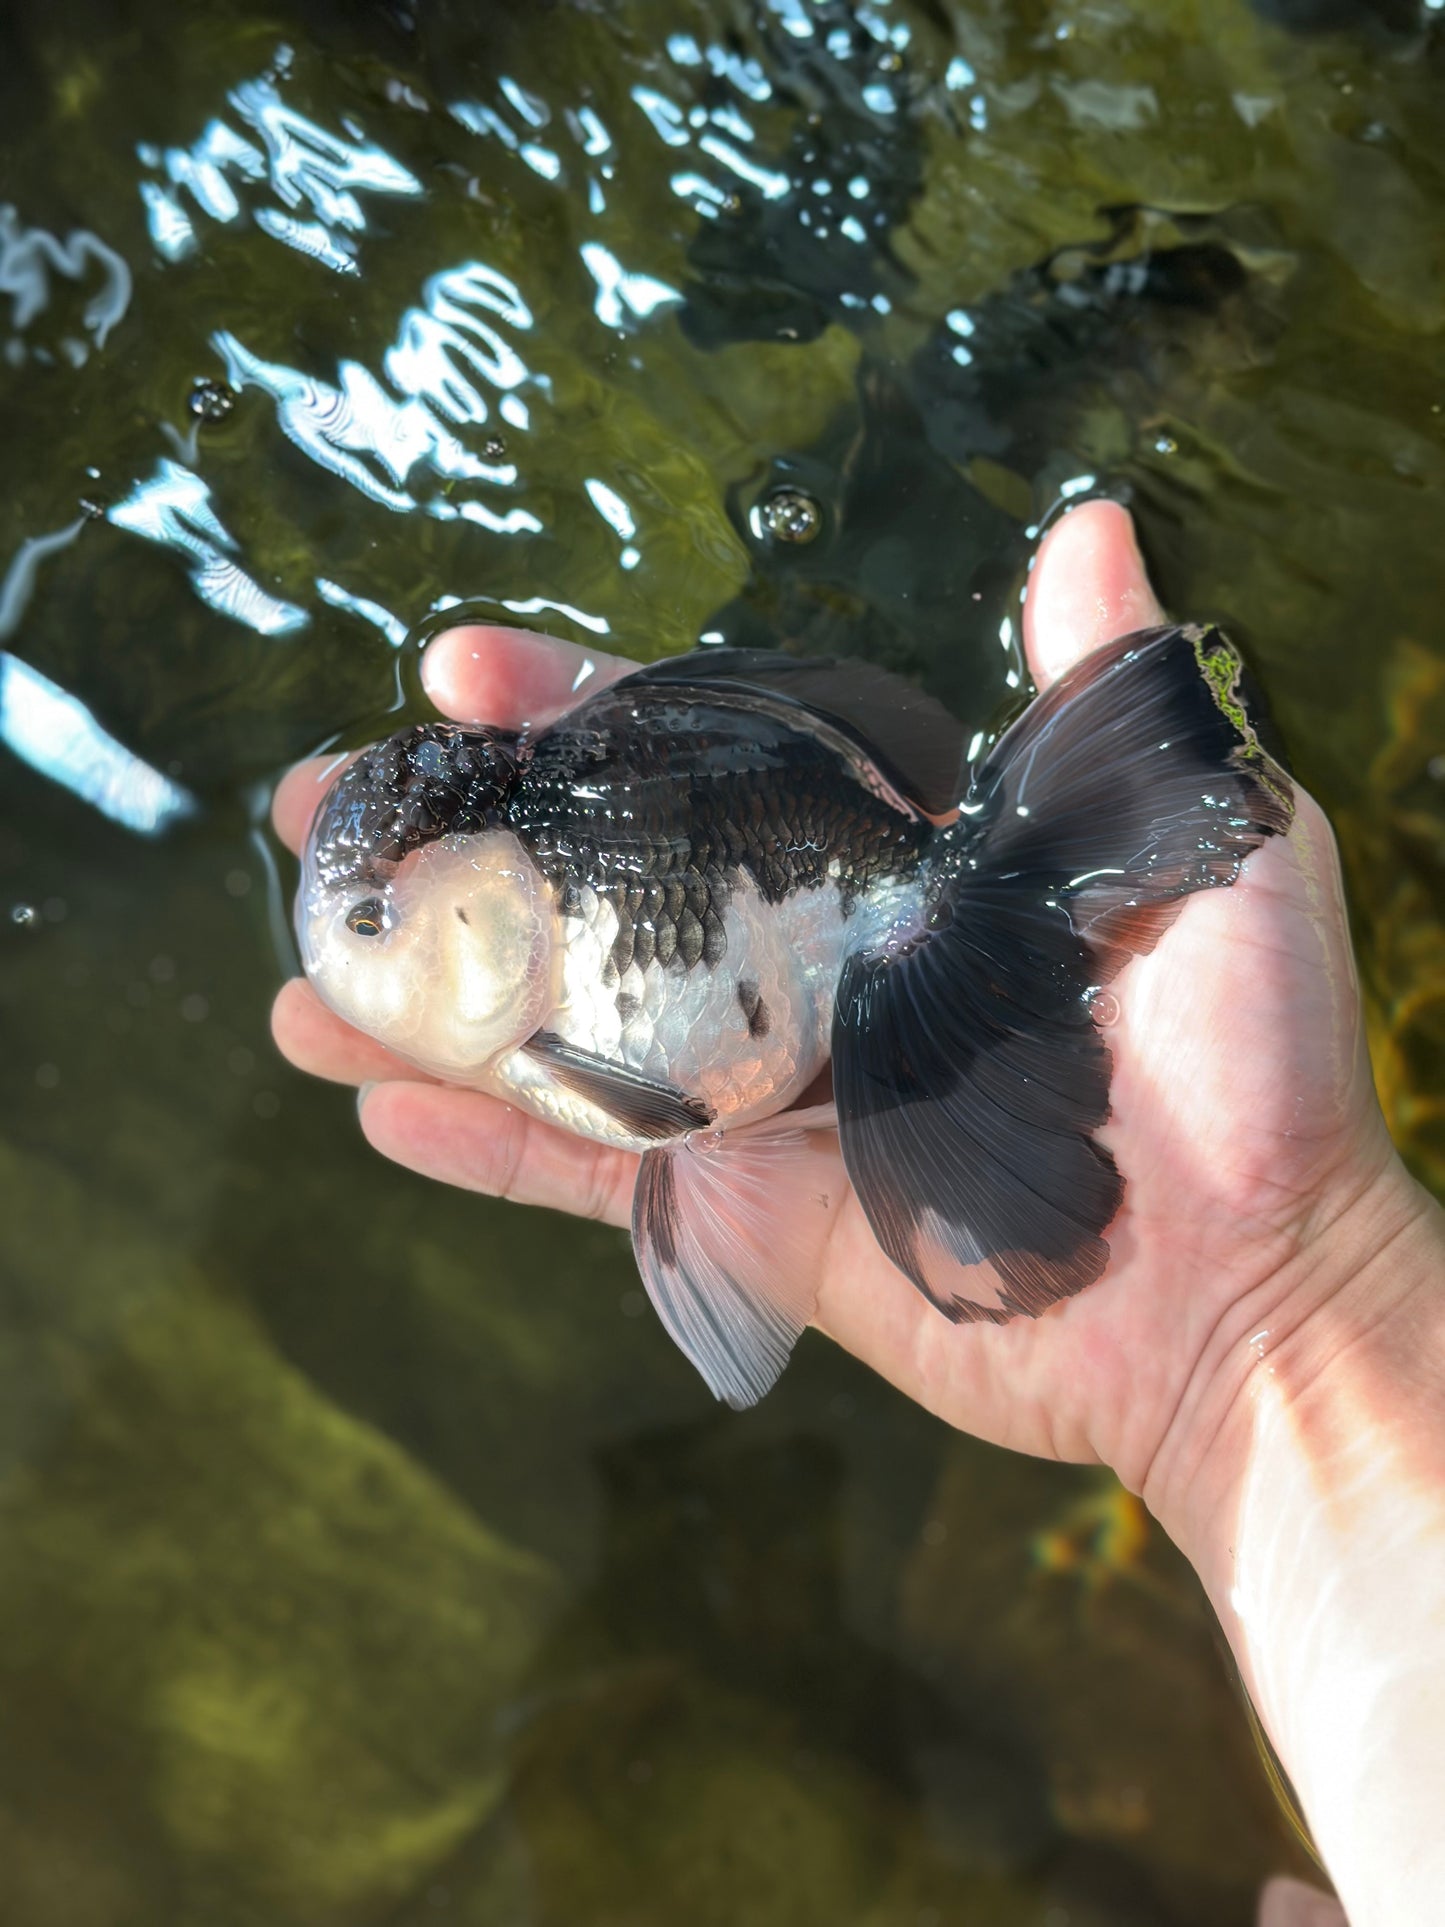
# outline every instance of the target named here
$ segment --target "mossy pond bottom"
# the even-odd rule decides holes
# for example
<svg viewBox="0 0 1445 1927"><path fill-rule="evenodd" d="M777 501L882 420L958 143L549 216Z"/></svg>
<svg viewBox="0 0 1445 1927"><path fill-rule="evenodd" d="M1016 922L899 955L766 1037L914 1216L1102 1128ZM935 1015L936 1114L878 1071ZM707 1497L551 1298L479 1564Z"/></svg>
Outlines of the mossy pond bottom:
<svg viewBox="0 0 1445 1927"><path fill-rule="evenodd" d="M9 1927L680 1927L1245 1927L1264 1876L1306 1864L1271 1796L1198 1587L1140 1508L1100 1473L1018 1460L949 1434L817 1338L757 1412L721 1414L646 1310L622 1235L441 1191L369 1154L344 1093L292 1076L269 1047L265 1011L289 959L286 867L264 827L268 787L289 759L420 712L416 638L458 604L648 658L709 637L865 652L921 680L986 734L1025 698L1017 599L1037 527L1065 499L1103 487L1131 502L1166 601L1226 621L1246 640L1302 777L1329 805L1344 844L1382 1098L1405 1151L1437 1183L1445 1169L1445 760L1440 531L1445 475L1445 131L1439 6L1264 0L355 0L11 0L0 17L0 1080L0 1919Z"/></svg>

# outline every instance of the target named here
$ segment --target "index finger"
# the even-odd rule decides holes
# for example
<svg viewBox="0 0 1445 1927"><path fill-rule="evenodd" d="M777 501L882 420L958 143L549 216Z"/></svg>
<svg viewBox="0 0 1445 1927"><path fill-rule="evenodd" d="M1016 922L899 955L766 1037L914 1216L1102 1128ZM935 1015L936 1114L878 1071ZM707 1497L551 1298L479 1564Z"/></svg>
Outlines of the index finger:
<svg viewBox="0 0 1445 1927"><path fill-rule="evenodd" d="M277 834L293 854L299 855L313 816L327 790L337 775L353 758L353 754L335 753L325 756L312 758L292 767L280 780L272 797L272 818Z"/></svg>
<svg viewBox="0 0 1445 1927"><path fill-rule="evenodd" d="M547 724L600 688L639 666L626 658L538 633L494 625L467 624L441 633L428 646L422 660L422 681L429 696L443 714L462 722L486 722L510 729Z"/></svg>
<svg viewBox="0 0 1445 1927"><path fill-rule="evenodd" d="M431 699L444 716L466 723L484 722L509 729L547 724L595 690L620 678L638 665L628 660L538 633L496 625L469 624L441 633L428 645L422 660L422 681ZM279 836L293 853L299 853L315 810L334 778L351 758L348 754L310 759L292 768L279 782L272 803L273 821Z"/></svg>

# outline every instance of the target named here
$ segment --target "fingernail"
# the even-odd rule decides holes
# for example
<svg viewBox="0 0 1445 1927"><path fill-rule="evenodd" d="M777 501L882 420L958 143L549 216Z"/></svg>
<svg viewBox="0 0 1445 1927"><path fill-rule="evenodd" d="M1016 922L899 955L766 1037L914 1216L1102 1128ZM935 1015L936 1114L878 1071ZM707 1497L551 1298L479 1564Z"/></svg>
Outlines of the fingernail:
<svg viewBox="0 0 1445 1927"><path fill-rule="evenodd" d="M356 1106L358 1118L362 1116L367 1097L376 1087L378 1080L371 1080L362 1083L358 1089L356 1099Z"/></svg>

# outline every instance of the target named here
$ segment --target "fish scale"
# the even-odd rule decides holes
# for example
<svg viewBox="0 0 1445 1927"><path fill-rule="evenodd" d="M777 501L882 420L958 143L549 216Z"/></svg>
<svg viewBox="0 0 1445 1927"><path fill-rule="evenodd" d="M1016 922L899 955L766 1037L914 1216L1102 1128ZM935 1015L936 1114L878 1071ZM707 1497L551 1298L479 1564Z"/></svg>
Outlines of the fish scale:
<svg viewBox="0 0 1445 1927"><path fill-rule="evenodd" d="M725 913L740 875L748 877L771 905L797 892L832 883L846 911L877 881L905 876L916 869L927 825L861 788L826 745L781 721L723 704L644 702L624 686L591 699L586 730L545 735L522 764L506 819L563 894L581 877L610 902L617 916L617 934L603 966L609 988L619 982L632 963L717 967L728 953Z"/></svg>
<svg viewBox="0 0 1445 1927"><path fill-rule="evenodd" d="M438 1076L494 1092L565 1129L642 1154L632 1213L638 1267L664 1323L719 1396L746 1405L767 1390L815 1308L818 1253L840 1177L790 1111L831 1056L836 1126L847 1174L880 1247L948 1319L993 1322L1039 1313L1101 1277L1126 1180L1097 1134L1110 1115L1111 1054L1094 1018L1093 994L1154 942L1189 893L1231 885L1254 847L1289 828L1293 793L1255 727L1239 654L1216 631L1183 625L1117 639L1068 671L1006 732L961 790L962 732L940 708L874 666L711 649L634 672L534 738L428 724L364 755L332 786L308 848L297 921L309 972L336 1009Z"/></svg>

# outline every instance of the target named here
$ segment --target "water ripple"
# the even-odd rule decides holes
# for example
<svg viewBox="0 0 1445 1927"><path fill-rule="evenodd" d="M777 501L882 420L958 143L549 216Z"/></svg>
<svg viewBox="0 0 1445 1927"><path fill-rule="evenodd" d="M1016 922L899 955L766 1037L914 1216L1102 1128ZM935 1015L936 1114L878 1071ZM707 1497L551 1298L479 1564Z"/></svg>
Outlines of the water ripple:
<svg viewBox="0 0 1445 1927"><path fill-rule="evenodd" d="M234 559L239 545L210 507L210 491L200 477L176 461L162 458L152 479L137 484L130 495L107 511L111 524L180 554L187 561L191 582L201 600L218 612L266 636L288 634L308 624L307 611L270 595Z"/></svg>
<svg viewBox="0 0 1445 1927"><path fill-rule="evenodd" d="M222 225L237 222L246 209L233 181L267 186L283 206L257 208L253 217L262 232L336 272L356 273L354 240L367 226L359 194L420 197L422 183L382 148L357 134L347 139L320 126L284 102L275 79L263 77L240 83L227 98L235 114L258 137L259 145L219 118L212 120L192 148L160 148L144 142L136 149L143 165L164 178L139 183L152 241L163 259L175 263L193 251L197 243L195 222L180 198L187 195L196 210Z"/></svg>
<svg viewBox="0 0 1445 1927"><path fill-rule="evenodd" d="M5 351L12 362L26 360L28 352L47 359L48 349L28 347L19 339L52 302L52 276L83 284L93 267L101 269L104 284L87 299L80 323L93 337L95 347L101 348L128 309L133 291L132 273L124 259L89 229L74 229L64 241L41 227L24 227L14 205L0 204L0 294L10 295L12 336ZM68 360L78 364L88 356L88 345L68 335L59 343Z"/></svg>
<svg viewBox="0 0 1445 1927"><path fill-rule="evenodd" d="M501 393L496 409L514 427L526 429L530 417L515 390L533 378L523 357L488 316L522 332L532 326L532 314L512 281L483 263L472 262L430 278L424 291L424 305L405 311L396 341L383 356L384 372L398 394L392 394L357 360L340 362L337 386L255 354L227 330L212 337L234 388L258 387L272 396L282 431L313 460L375 502L400 514L419 508L439 520L468 520L499 534L539 533L543 525L530 511L516 506L497 509L477 497L458 498L452 485L468 482L506 488L518 480L515 464L475 454L444 423L475 427L488 421L492 405L479 384ZM423 498L412 485L414 475L429 470L445 487Z"/></svg>
<svg viewBox="0 0 1445 1927"><path fill-rule="evenodd" d="M611 328L621 328L626 313L644 319L662 305L681 302L684 298L680 291L652 277L626 271L610 250L600 243L593 242L582 245L581 258L598 286L594 307L597 318Z"/></svg>
<svg viewBox="0 0 1445 1927"><path fill-rule="evenodd" d="M105 730L85 704L31 666L7 652L0 652L0 739L26 764L68 789L123 826L142 834L156 834L197 810L191 794L134 755Z"/></svg>
<svg viewBox="0 0 1445 1927"><path fill-rule="evenodd" d="M317 591L328 604L356 615L381 633L392 647L400 648L406 640L407 625L375 601L348 591L341 585L327 578L318 577L315 584Z"/></svg>

